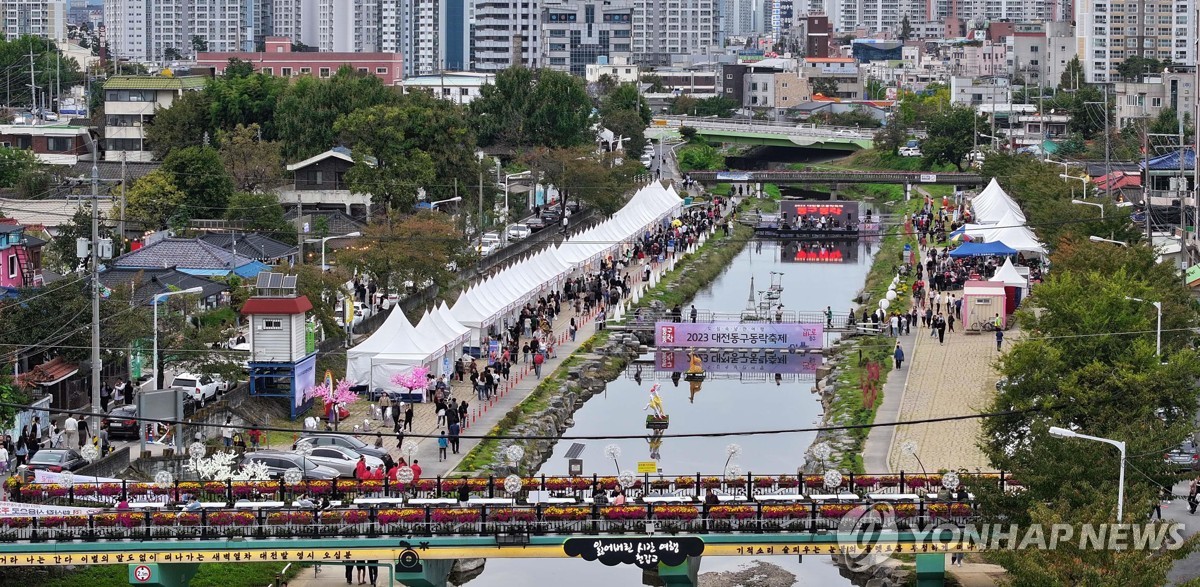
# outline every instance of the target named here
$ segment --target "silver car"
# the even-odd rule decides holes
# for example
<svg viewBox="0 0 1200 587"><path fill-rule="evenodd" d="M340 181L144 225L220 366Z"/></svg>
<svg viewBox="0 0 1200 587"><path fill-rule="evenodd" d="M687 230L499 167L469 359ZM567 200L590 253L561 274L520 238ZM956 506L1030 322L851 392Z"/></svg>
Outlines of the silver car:
<svg viewBox="0 0 1200 587"><path fill-rule="evenodd" d="M348 448L334 445L315 446L305 459L319 466L335 470L340 477L355 477L356 469L360 454ZM373 456L363 455L366 465L372 470L384 463L381 459Z"/></svg>

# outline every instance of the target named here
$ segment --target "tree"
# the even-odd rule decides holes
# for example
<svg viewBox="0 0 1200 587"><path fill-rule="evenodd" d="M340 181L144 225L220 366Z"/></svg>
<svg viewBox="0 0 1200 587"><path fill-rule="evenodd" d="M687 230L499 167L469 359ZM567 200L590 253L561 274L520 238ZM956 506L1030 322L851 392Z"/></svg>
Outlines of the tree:
<svg viewBox="0 0 1200 587"><path fill-rule="evenodd" d="M975 137L976 112L970 107L955 106L931 116L927 124L928 137L921 144L921 149L924 156L924 163L927 167L938 163L951 164L961 171L963 158L971 151Z"/></svg>
<svg viewBox="0 0 1200 587"><path fill-rule="evenodd" d="M900 24L900 30L898 36L899 40L906 41L911 38L912 32L912 27L907 14L905 14Z"/></svg>
<svg viewBox="0 0 1200 587"><path fill-rule="evenodd" d="M718 170L724 168L724 157L712 146L705 143L696 143L681 148L678 153L679 168L684 171L703 170Z"/></svg>
<svg viewBox="0 0 1200 587"><path fill-rule="evenodd" d="M894 119L876 132L874 136L874 146L875 150L889 153L893 155L897 155L900 147L905 145L908 139L908 129L903 126L898 120Z"/></svg>
<svg viewBox="0 0 1200 587"><path fill-rule="evenodd" d="M277 240L290 244L294 244L296 240L296 232L293 225L285 219L284 211L275 194L261 193L235 192L229 201L229 205L224 218L233 221L242 221L245 229L252 231L261 232Z"/></svg>
<svg viewBox="0 0 1200 587"><path fill-rule="evenodd" d="M401 94L393 88L385 86L379 78L371 74L359 73L347 66L340 68L331 78L323 79L305 76L296 80L280 95L274 118L274 139L281 143L285 160L300 160L323 152L336 145L338 134L333 128L338 118L361 108L397 103Z"/></svg>
<svg viewBox="0 0 1200 587"><path fill-rule="evenodd" d="M429 283L445 288L454 278L454 273L446 267L466 261L466 245L450 218L443 214L431 211L422 211L404 216L389 211L387 220L374 222L364 229L363 240L374 243L369 247L342 249L335 254L340 266L364 272L374 277L384 292L395 291L407 282L420 289Z"/></svg>
<svg viewBox="0 0 1200 587"><path fill-rule="evenodd" d="M183 59L182 53L177 49L173 47L168 47L164 49L164 58L169 61L177 61ZM86 47L81 41L81 46Z"/></svg>
<svg viewBox="0 0 1200 587"><path fill-rule="evenodd" d="M647 91L651 93L664 93L667 91L662 79L659 75L652 73L648 73L640 77L642 82L648 84Z"/></svg>
<svg viewBox="0 0 1200 587"><path fill-rule="evenodd" d="M56 234L46 248L43 265L48 267L61 274L71 273L78 269L85 268L89 265L90 257L77 258L76 239L81 238L91 239L91 213L89 204L79 207L68 221L58 225ZM112 231L107 224L102 210L99 214L100 238L112 238Z"/></svg>
<svg viewBox="0 0 1200 587"><path fill-rule="evenodd" d="M1118 75L1125 81L1137 81L1148 75L1162 72L1165 64L1157 59L1152 57L1145 57L1135 54L1127 57L1117 66Z"/></svg>
<svg viewBox="0 0 1200 587"><path fill-rule="evenodd" d="M335 266L324 272L319 265L298 264L286 270L297 275L297 294L306 296L313 305L312 313L324 336L336 336L341 330L336 321L340 309L337 304L338 295L344 293L343 289L347 280L351 278L342 266Z"/></svg>
<svg viewBox="0 0 1200 587"><path fill-rule="evenodd" d="M378 106L360 109L340 118L334 128L351 147L355 164L345 175L353 191L371 194L374 203L406 213L415 207L420 190L433 184L437 177L434 160L416 129L429 121L423 115L428 111L410 106Z"/></svg>
<svg viewBox="0 0 1200 587"><path fill-rule="evenodd" d="M498 73L495 84L482 87L479 97L471 103L470 110L482 146L498 145L516 149L532 146L555 148L569 147L592 143L593 138L591 114L593 106L582 80L567 73L548 69L533 71L516 65Z"/></svg>
<svg viewBox="0 0 1200 587"><path fill-rule="evenodd" d="M600 108L601 124L618 136L627 138L626 152L641 153L645 144L645 131L653 116L648 103L634 84L626 83L616 87L602 98Z"/></svg>
<svg viewBox="0 0 1200 587"><path fill-rule="evenodd" d="M900 92L898 98L899 102L894 119L909 128L923 127L931 117L949 107L950 103L949 89L943 85L934 83L927 86L926 90L919 94L905 91Z"/></svg>
<svg viewBox="0 0 1200 587"><path fill-rule="evenodd" d="M696 104L696 115L705 117L716 116L722 118L732 118L733 112L741 106L735 101L722 95L712 97L700 100Z"/></svg>
<svg viewBox="0 0 1200 587"><path fill-rule="evenodd" d="M1062 90L1066 89L1071 90L1075 90L1081 87L1086 79L1083 67L1077 55L1068 62L1066 67L1060 77L1058 89Z"/></svg>
<svg viewBox="0 0 1200 587"><path fill-rule="evenodd" d="M209 146L200 147L189 147L171 152L163 161L160 170L167 174L185 197L184 205L188 208L187 215L191 218L224 218L226 205L234 190L233 181L225 167L220 153Z"/></svg>
<svg viewBox="0 0 1200 587"><path fill-rule="evenodd" d="M223 75L228 78L243 78L251 76L255 73L255 69L253 63L235 57L229 59L227 63L226 68Z"/></svg>
<svg viewBox="0 0 1200 587"><path fill-rule="evenodd" d="M568 200L576 199L597 209L607 216L619 210L627 200L625 191L631 186L619 183L618 179L624 176L616 172L609 158L597 155L592 148L581 147L566 149L540 149L529 157L530 165L541 172L544 182L557 188L561 196L560 200L564 210Z"/></svg>
<svg viewBox="0 0 1200 587"><path fill-rule="evenodd" d="M812 78L810 82L813 96L820 94L827 97L837 97L838 93L838 84L836 79L831 77L820 77L816 78Z"/></svg>
<svg viewBox="0 0 1200 587"><path fill-rule="evenodd" d="M192 48L194 52L208 52L208 42L204 38L197 35L193 35L191 39Z"/></svg>
<svg viewBox="0 0 1200 587"><path fill-rule="evenodd" d="M680 94L671 100L669 107L670 114L677 115L696 115L699 100L687 94Z"/></svg>
<svg viewBox="0 0 1200 587"><path fill-rule="evenodd" d="M264 141L259 137L260 129L256 123L246 126L239 124L231 131L222 131L218 136L220 157L233 181L236 189L246 192L251 192L267 189L276 184L282 177L281 147L278 143L271 141Z"/></svg>
<svg viewBox="0 0 1200 587"><path fill-rule="evenodd" d="M139 222L148 230L158 230L173 225L182 225L190 221L189 209L186 205L187 197L175 184L170 174L160 169L151 172L136 180L125 195L127 218Z"/></svg>
<svg viewBox="0 0 1200 587"><path fill-rule="evenodd" d="M245 71L245 67L234 67L226 70L225 74L211 79L204 89L208 102L209 127L216 130L231 130L240 125L248 126L256 124L261 128L262 140L276 140L276 108L282 95L288 88L288 78Z"/></svg>
<svg viewBox="0 0 1200 587"><path fill-rule="evenodd" d="M1027 336L1013 343L998 365L1006 378L988 412L1013 411L1008 416L984 419L981 446L993 464L1021 479L1024 491L1002 494L989 488L981 492L981 511L1005 523L1111 523L1117 484L1115 453L1104 444L1049 438L1048 429L1052 424L1126 442L1131 468L1139 473L1125 478L1127 517L1120 522L1137 521L1159 498L1160 485L1173 483L1161 452L1190 436L1198 394L1195 382L1200 373L1200 362L1187 334L1197 317L1187 291L1169 267L1156 262L1157 253L1146 247L1114 247L1081 239L1061 243L1052 257L1053 269L1017 317ZM1162 585L1172 560L1186 555L1190 547L1174 551L1096 549L1085 551L1060 544L1060 548L1048 550L1022 549L994 553L993 560L1005 566L1013 584ZM1164 350L1162 358L1155 356L1155 310L1129 295L1164 303Z"/></svg>
<svg viewBox="0 0 1200 587"><path fill-rule="evenodd" d="M215 127L211 124L210 111L212 104L211 99L207 92L197 91L189 91L176 98L171 108L156 110L155 115L146 128L146 141L157 159L163 159L170 153L184 148L203 145L205 136L215 136Z"/></svg>
<svg viewBox="0 0 1200 587"><path fill-rule="evenodd" d="M38 167L38 161L32 150L7 147L0 147L0 187L11 187L15 185L22 175Z"/></svg>
<svg viewBox="0 0 1200 587"><path fill-rule="evenodd" d="M611 93L619 84L617 78L610 74L605 73L601 75L596 82L598 93L604 95Z"/></svg>

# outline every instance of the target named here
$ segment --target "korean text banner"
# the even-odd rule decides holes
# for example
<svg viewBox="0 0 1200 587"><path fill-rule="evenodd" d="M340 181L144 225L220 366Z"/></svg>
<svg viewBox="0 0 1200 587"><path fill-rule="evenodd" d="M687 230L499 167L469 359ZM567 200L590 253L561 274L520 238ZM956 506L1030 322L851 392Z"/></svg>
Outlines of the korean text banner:
<svg viewBox="0 0 1200 587"><path fill-rule="evenodd" d="M823 361L821 354L777 352L759 352L751 350L737 349L739 350L699 351L694 353L701 358L703 371L711 373L729 372L748 373L774 373L813 374ZM689 367L688 351L678 350L658 350L655 355L655 370L666 372L683 372Z"/></svg>
<svg viewBox="0 0 1200 587"><path fill-rule="evenodd" d="M823 325L816 323L752 323L728 322L687 323L657 322L655 326L655 344L657 348L736 348L790 350L823 348Z"/></svg>

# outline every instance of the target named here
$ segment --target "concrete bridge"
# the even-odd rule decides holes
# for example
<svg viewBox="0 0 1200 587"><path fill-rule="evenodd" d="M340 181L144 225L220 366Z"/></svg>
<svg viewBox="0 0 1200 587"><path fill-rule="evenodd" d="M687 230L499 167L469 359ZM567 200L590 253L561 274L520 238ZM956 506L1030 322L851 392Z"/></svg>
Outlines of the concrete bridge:
<svg viewBox="0 0 1200 587"><path fill-rule="evenodd" d="M793 324L822 324L825 332L872 334L880 332L876 325L862 323L859 316L855 316L852 322L850 313L834 311L828 320L823 310L794 310L785 308L781 310L745 310L741 312L722 312L698 309L695 321L699 323L720 322ZM656 322L668 322L676 320L670 311L656 312L646 309L630 314L626 314L623 323L607 325L607 329L629 332L653 334ZM690 308L681 308L680 322L691 323ZM697 348L705 346L701 343Z"/></svg>
<svg viewBox="0 0 1200 587"><path fill-rule="evenodd" d="M707 183L726 182L766 182L778 184L826 184L833 185L851 183L897 184L902 185L937 184L976 186L985 184L984 179L979 173L950 173L883 171L694 171L689 174L695 180Z"/></svg>
<svg viewBox="0 0 1200 587"><path fill-rule="evenodd" d="M656 117L646 132L647 137L657 138L666 133L674 133L684 126L696 129L698 135L718 142L787 147L801 147L849 151L873 148L875 130L850 127L819 126L811 124L783 124L764 121L733 121L728 119L681 117Z"/></svg>

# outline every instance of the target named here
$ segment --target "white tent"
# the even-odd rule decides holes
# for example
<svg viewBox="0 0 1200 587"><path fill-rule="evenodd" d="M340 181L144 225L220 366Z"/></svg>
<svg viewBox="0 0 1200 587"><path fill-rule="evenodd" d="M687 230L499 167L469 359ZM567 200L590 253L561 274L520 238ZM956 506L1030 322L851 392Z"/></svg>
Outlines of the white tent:
<svg viewBox="0 0 1200 587"><path fill-rule="evenodd" d="M410 323L399 306L395 305L382 325L367 339L347 351L347 379L357 384L380 385L373 381L372 360L377 356L383 353L395 352L401 349L411 348L417 336L416 330Z"/></svg>
<svg viewBox="0 0 1200 587"><path fill-rule="evenodd" d="M1023 219L1019 218L1010 211L997 222L990 230L986 230L983 237L986 242L1001 242L1013 249L1024 252L1033 252L1045 255L1046 250L1038 240L1031 230L1026 227Z"/></svg>
<svg viewBox="0 0 1200 587"><path fill-rule="evenodd" d="M1023 224L1026 219L1019 206L999 185L997 181L993 178L986 188L971 200L971 204L976 222L980 224L996 224L1010 212Z"/></svg>
<svg viewBox="0 0 1200 587"><path fill-rule="evenodd" d="M1005 262L996 272L990 280L994 282L1001 282L1009 286L1020 286L1024 293L1027 292L1029 286L1027 278L1019 273L1013 264L1011 258L1007 258Z"/></svg>

